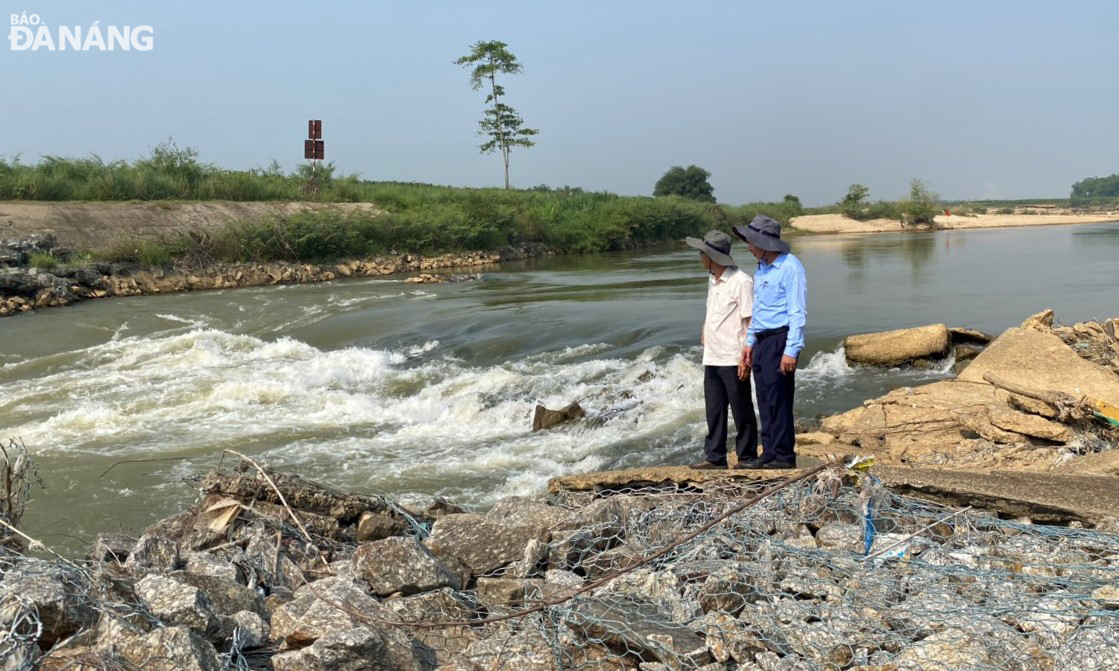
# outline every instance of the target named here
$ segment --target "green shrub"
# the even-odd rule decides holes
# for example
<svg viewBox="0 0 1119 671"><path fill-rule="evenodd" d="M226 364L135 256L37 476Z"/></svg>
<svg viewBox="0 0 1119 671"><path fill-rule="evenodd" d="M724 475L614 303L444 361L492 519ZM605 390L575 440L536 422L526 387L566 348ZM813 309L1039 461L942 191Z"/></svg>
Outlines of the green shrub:
<svg viewBox="0 0 1119 671"><path fill-rule="evenodd" d="M30 255L28 263L30 267L38 268L46 270L52 269L58 266L58 260L50 252L34 252Z"/></svg>
<svg viewBox="0 0 1119 671"><path fill-rule="evenodd" d="M931 225L935 223L935 217L938 211L937 205L939 198L937 194L930 192L921 180L913 179L910 185L910 197L903 207L903 223L909 225Z"/></svg>

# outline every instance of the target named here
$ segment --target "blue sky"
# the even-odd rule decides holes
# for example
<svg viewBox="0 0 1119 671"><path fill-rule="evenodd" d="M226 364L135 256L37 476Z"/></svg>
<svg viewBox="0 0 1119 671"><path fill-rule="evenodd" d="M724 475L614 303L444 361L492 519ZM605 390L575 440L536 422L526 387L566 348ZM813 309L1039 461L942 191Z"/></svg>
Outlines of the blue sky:
<svg viewBox="0 0 1119 671"><path fill-rule="evenodd" d="M365 178L476 186L501 185L500 157L478 154L476 130L484 95L469 88L467 72L451 63L477 40L505 40L526 70L505 82L510 102L539 134L537 148L513 152L513 185L569 185L628 194L647 194L669 166L697 164L711 171L717 198L728 203L775 199L794 192L807 204L834 202L853 181L869 185L872 198L899 198L917 176L947 199L1061 197L1081 177L1119 173L1119 40L1119 3L1002 1L700 2L286 2L71 2L0 0L3 20L25 11L50 26L153 26L155 47L149 52L12 51L7 39L1 45L0 154L32 161L45 154L135 158L166 138L200 149L202 159L229 168L265 167L274 157L289 169L300 163L307 118L323 118L328 160Z"/></svg>

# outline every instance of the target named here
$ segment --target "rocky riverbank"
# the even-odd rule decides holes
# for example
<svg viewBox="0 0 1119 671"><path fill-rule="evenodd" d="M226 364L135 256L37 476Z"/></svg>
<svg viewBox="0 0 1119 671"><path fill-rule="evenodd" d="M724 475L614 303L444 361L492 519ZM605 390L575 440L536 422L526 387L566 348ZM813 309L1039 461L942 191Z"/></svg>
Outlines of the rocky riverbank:
<svg viewBox="0 0 1119 671"><path fill-rule="evenodd" d="M10 316L50 307L58 307L89 299L287 284L315 283L340 279L419 273L407 281L420 282L475 279L477 275L451 275L430 273L434 270L491 268L503 261L545 256L553 253L542 245L526 244L491 252L470 252L427 257L409 254L322 264L277 262L240 264L216 264L198 268L146 269L134 264L100 262L68 263L66 250L60 249L52 236L44 235L0 243L0 316ZM28 267L33 254L55 254L62 260L52 268Z"/></svg>
<svg viewBox="0 0 1119 671"><path fill-rule="evenodd" d="M820 431L803 436L801 442L815 444L813 449L839 453L873 453L880 463L956 469L1010 469L1040 472L1114 475L1119 472L1119 345L1119 317L1065 326L1055 323L1053 310L1047 310L1004 332L970 360L960 361L957 377L923 386L897 389L848 412L822 419ZM868 360L886 360L889 364L948 353L948 341L943 324L871 337L856 338L859 355L869 354Z"/></svg>
<svg viewBox="0 0 1119 671"><path fill-rule="evenodd" d="M1119 665L1119 538L1110 519L1098 530L1036 526L1028 520L1004 521L978 510L950 510L896 494L856 469L826 465L779 484L731 476L705 490L653 485L590 493L562 491L547 501L507 498L482 515L439 499L396 501L381 496L348 494L242 461L232 470L214 471L195 481L201 501L135 536L103 534L83 561L26 558L9 537L0 567L0 667L8 671L38 669L215 671L219 669L332 670L552 671L557 668L611 671L723 671L1017 669L1105 670Z"/></svg>

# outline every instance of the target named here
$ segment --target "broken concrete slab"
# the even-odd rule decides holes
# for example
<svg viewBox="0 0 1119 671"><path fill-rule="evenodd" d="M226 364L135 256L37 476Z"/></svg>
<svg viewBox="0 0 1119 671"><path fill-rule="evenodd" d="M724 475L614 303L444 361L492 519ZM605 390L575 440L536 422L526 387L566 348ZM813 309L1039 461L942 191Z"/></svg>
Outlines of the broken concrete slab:
<svg viewBox="0 0 1119 671"><path fill-rule="evenodd" d="M766 482L793 476L819 463L818 459L808 458L798 460L799 469L784 471L760 470L698 470L683 466L661 466L605 471L556 477L549 480L548 489L552 494L564 491L596 491L674 485L690 485L700 487L705 483L725 482L729 480Z"/></svg>
<svg viewBox="0 0 1119 671"><path fill-rule="evenodd" d="M1119 515L1119 479L1108 476L1052 474L1001 471L989 473L880 466L874 471L886 485L902 493L960 507L969 505L993 510L1012 518L1026 516L1038 523L1066 523L1074 521L1090 523Z"/></svg>
<svg viewBox="0 0 1119 671"><path fill-rule="evenodd" d="M985 345L994 340L994 336L981 331L962 327L953 327L948 329L953 344L965 344Z"/></svg>
<svg viewBox="0 0 1119 671"><path fill-rule="evenodd" d="M848 336L844 341L844 346L847 362L879 366L895 366L921 359L940 359L947 355L951 342L949 331L943 323L926 326L875 333Z"/></svg>
<svg viewBox="0 0 1119 671"><path fill-rule="evenodd" d="M1059 337L1048 332L1030 329L1010 328L1000 336L961 373L957 380L985 385L984 374L991 372L1008 382L1025 387L1063 392L1076 397L1084 396L1114 405L1119 405L1119 377L1113 372L1083 359L1069 348Z"/></svg>

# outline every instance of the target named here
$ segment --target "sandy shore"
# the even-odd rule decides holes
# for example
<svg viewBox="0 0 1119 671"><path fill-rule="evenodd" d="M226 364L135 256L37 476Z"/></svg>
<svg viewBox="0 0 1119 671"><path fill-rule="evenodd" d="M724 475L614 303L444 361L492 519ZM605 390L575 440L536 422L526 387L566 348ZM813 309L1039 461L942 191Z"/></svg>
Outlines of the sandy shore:
<svg viewBox="0 0 1119 671"><path fill-rule="evenodd" d="M971 217L965 216L936 216L936 223L941 227L947 229L957 229L1076 224L1119 221L1119 212L1113 213L1051 215L1047 214L1029 215L1020 214L1014 215L985 214ZM810 233L861 233L894 232L904 230L899 220L885 219L876 219L863 222L851 219L839 214L826 214L824 215L808 215L792 219L791 224L795 229Z"/></svg>

